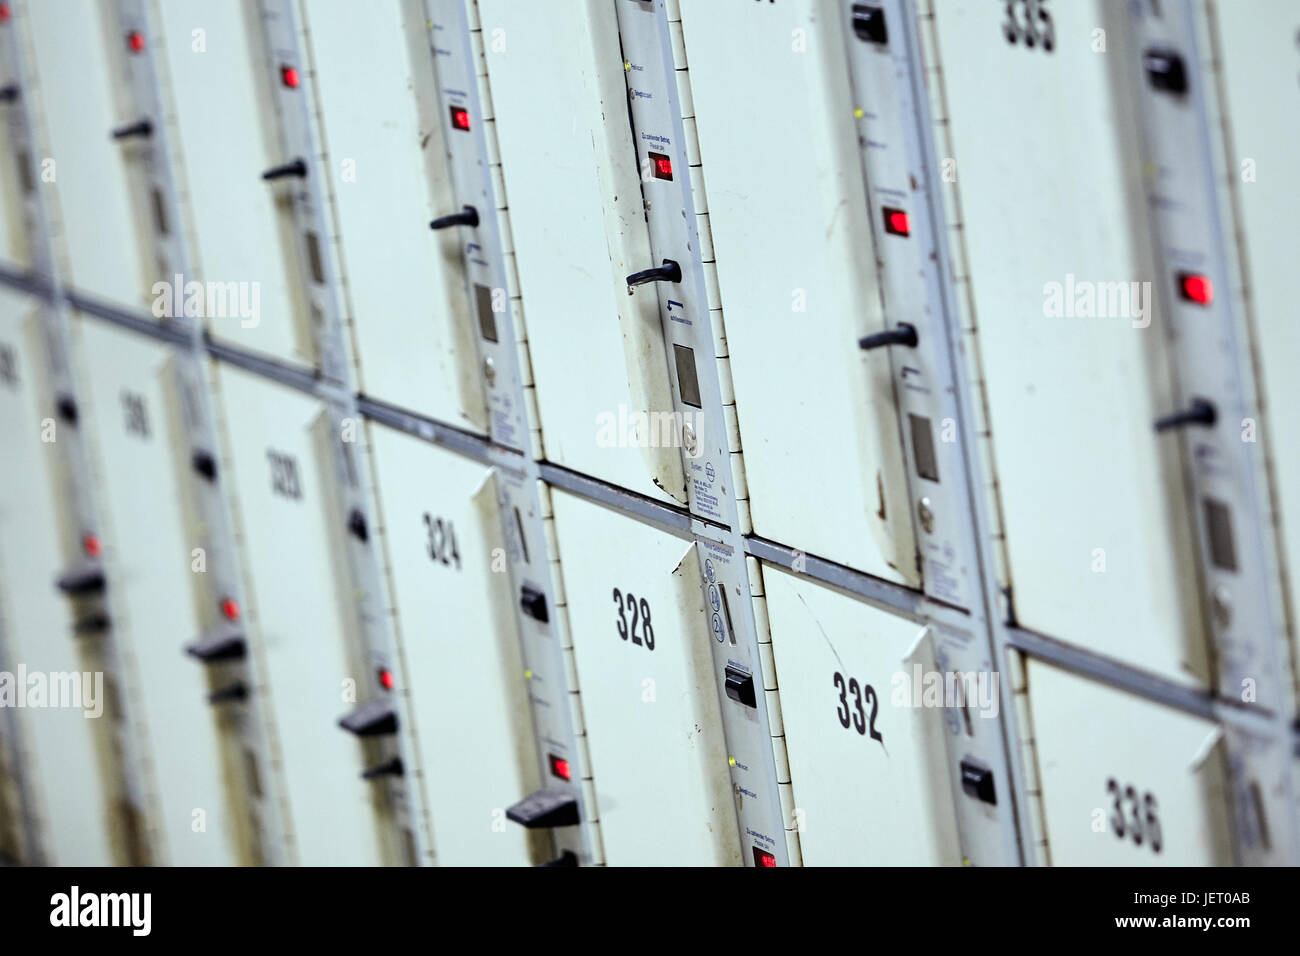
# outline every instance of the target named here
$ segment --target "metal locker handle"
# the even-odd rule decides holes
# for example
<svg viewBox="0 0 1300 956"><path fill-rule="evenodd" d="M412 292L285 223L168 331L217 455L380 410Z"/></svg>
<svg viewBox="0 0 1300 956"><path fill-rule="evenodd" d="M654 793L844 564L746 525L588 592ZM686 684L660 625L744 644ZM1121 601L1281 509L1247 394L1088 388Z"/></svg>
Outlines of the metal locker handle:
<svg viewBox="0 0 1300 956"><path fill-rule="evenodd" d="M872 334L859 339L858 344L861 350L870 350L881 347L895 345L901 345L913 348L917 345L919 340L916 330L912 325L900 322L896 328L882 332Z"/></svg>
<svg viewBox="0 0 1300 956"><path fill-rule="evenodd" d="M1157 419L1154 427L1158 433L1193 424L1212 426L1217 421L1217 410L1211 402L1200 398L1194 398L1188 409L1170 414Z"/></svg>
<svg viewBox="0 0 1300 956"><path fill-rule="evenodd" d="M114 129L111 134L113 139L120 140L138 137L149 138L153 133L153 123L148 119L143 119L134 123Z"/></svg>
<svg viewBox="0 0 1300 956"><path fill-rule="evenodd" d="M661 266L637 272L627 276L626 281L629 288L650 282L667 281L677 283L681 281L682 275L680 266L675 260L665 259Z"/></svg>
<svg viewBox="0 0 1300 956"><path fill-rule="evenodd" d="M267 170L262 175L263 180L270 181L291 176L302 178L306 177L308 170L304 160L297 158L290 162Z"/></svg>
<svg viewBox="0 0 1300 956"><path fill-rule="evenodd" d="M455 226L463 226L477 227L480 221L479 216L475 207L466 205L461 212L440 217L430 221L430 229L439 230Z"/></svg>

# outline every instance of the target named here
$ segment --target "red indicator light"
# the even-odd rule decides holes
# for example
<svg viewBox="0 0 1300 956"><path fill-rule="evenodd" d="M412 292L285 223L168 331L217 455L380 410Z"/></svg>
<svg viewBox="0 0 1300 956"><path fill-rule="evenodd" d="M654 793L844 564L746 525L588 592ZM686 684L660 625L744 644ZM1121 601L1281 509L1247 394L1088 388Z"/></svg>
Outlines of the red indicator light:
<svg viewBox="0 0 1300 956"><path fill-rule="evenodd" d="M299 87L300 79L298 70L294 66L283 65L280 70L283 85L288 88L295 89Z"/></svg>
<svg viewBox="0 0 1300 956"><path fill-rule="evenodd" d="M83 536L82 543L85 553L92 558L96 558L100 556L102 549L100 539L94 533L88 533Z"/></svg>
<svg viewBox="0 0 1300 956"><path fill-rule="evenodd" d="M128 34L127 39L128 46L131 52L138 54L144 50L145 46L145 40L142 34L137 31L133 31Z"/></svg>
<svg viewBox="0 0 1300 956"><path fill-rule="evenodd" d="M651 164L653 175L658 179L671 181L673 178L672 162L670 157L664 154L653 152L648 152L648 157Z"/></svg>
<svg viewBox="0 0 1300 956"><path fill-rule="evenodd" d="M221 602L221 611L226 618L232 621L238 619L240 611L238 604L234 599L226 598Z"/></svg>
<svg viewBox="0 0 1300 956"><path fill-rule="evenodd" d="M1183 272L1178 275L1180 294L1183 299L1204 306L1210 304L1213 299L1213 288L1210 279L1203 275Z"/></svg>
<svg viewBox="0 0 1300 956"><path fill-rule="evenodd" d="M395 682L392 672L387 669L380 669L378 675L381 686L386 690L392 690Z"/></svg>
<svg viewBox="0 0 1300 956"><path fill-rule="evenodd" d="M450 111L451 122L454 129L465 131L469 131L471 127L469 111L463 107L451 106Z"/></svg>
<svg viewBox="0 0 1300 956"><path fill-rule="evenodd" d="M883 207L883 214L886 231L890 234L906 237L910 235L910 226L907 213L899 208Z"/></svg>
<svg viewBox="0 0 1300 956"><path fill-rule="evenodd" d="M0 2L0 23L8 22L11 16L10 3Z"/></svg>
<svg viewBox="0 0 1300 956"><path fill-rule="evenodd" d="M566 781L571 780L571 766L569 761L554 755L548 755L552 775Z"/></svg>
<svg viewBox="0 0 1300 956"><path fill-rule="evenodd" d="M776 858L772 853L761 850L758 846L752 847L755 867L762 867L773 868L777 866Z"/></svg>

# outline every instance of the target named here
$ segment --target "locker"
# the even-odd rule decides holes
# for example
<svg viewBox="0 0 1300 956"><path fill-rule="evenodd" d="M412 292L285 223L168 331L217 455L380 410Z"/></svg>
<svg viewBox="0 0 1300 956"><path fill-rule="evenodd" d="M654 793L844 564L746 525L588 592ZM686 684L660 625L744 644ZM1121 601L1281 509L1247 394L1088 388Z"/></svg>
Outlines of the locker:
<svg viewBox="0 0 1300 956"><path fill-rule="evenodd" d="M37 160L37 173L42 187L52 188L57 199L53 211L59 218L70 270L63 279L75 290L136 311L151 306L149 290L159 277L140 228L144 223L133 204L134 148L129 142L119 143L111 136L112 131L139 118L121 114L125 106L114 97L123 82L113 65L116 54L108 45L128 42L114 29L111 4L81 0L49 0L25 5L35 57L28 68L37 75L50 155Z"/></svg>
<svg viewBox="0 0 1300 956"><path fill-rule="evenodd" d="M740 865L741 851L719 707L719 678L714 672L696 548L693 544L558 490L552 492L555 527L595 790L595 800L606 858L610 865Z"/></svg>
<svg viewBox="0 0 1300 956"><path fill-rule="evenodd" d="M382 425L370 428L380 509L421 765L420 774L427 791L434 847L439 865L526 865L545 861L533 832L513 825L501 830L505 805L541 787L540 775L493 472L488 467Z"/></svg>
<svg viewBox="0 0 1300 956"><path fill-rule="evenodd" d="M356 641L355 617L349 617L351 594L342 562L344 523L334 500L330 426L324 407L315 399L237 369L221 367L217 378L228 433L230 463L225 467L236 494L243 541L248 604L243 613L255 652L262 655L269 706L278 740L296 859L302 865L372 865L380 863L381 846L376 791L358 776L363 766L361 747L336 722L356 706L351 690L365 686Z"/></svg>
<svg viewBox="0 0 1300 956"><path fill-rule="evenodd" d="M1138 135L1122 70L1127 29L1123 7L1100 2L1043 5L1033 45L1026 45L1026 31L1004 33L1005 10L995 4L958 0L937 5L935 23L961 207L956 269L968 285L978 338L1015 615L1019 624L1185 683L1204 683L1207 670L1195 584L1195 561L1175 435L1154 433L1154 420L1175 409L1164 345L1165 328L1146 224L1144 191L1133 145ZM1103 27L1108 53L1093 52Z"/></svg>
<svg viewBox="0 0 1300 956"><path fill-rule="evenodd" d="M262 47L259 6L250 0L214 5L195 0L157 4L161 69L174 101L176 137L172 148L183 178L194 239L190 249L192 276L181 277L202 299L205 322L215 338L293 364L312 364L315 359L308 308L299 283L297 240L291 221L289 186L263 182L262 172L293 159L282 155Z"/></svg>
<svg viewBox="0 0 1300 956"><path fill-rule="evenodd" d="M625 277L653 266L632 139L614 6L597 0L548 5L486 0L479 5L505 190L544 447L548 460L659 499L686 503L680 429L688 420L675 418L657 299L652 293L630 294Z"/></svg>
<svg viewBox="0 0 1300 956"><path fill-rule="evenodd" d="M471 318L459 245L472 242L473 233L454 228L432 231L429 222L454 211L428 37L421 2L390 1L369 5L361 18L351 3L302 4L312 46L325 138L329 148L329 174L340 226L339 244L350 297L361 392L477 433L487 430L482 390L477 374L473 333L478 321Z"/></svg>
<svg viewBox="0 0 1300 956"><path fill-rule="evenodd" d="M197 606L206 591L195 568L194 516L186 499L190 468L179 394L175 389L172 349L134 333L84 320L77 329L87 388L84 402L95 437L108 510L104 536L105 561L115 589L115 635L131 648L137 685L131 701L139 710L155 788L153 835L157 861L169 865L238 865L240 840L225 775L217 711L205 701L210 689L203 665L183 651L217 620L216 610ZM195 830L195 811L202 810L202 829Z"/></svg>
<svg viewBox="0 0 1300 956"><path fill-rule="evenodd" d="M36 300L6 289L0 291L0 427L7 452L0 477L0 608L9 658L5 668L25 668L28 675L83 674L87 669L74 636L69 603L55 590L55 580L66 569L58 538L62 514L56 495L56 444L41 440L56 415L44 393L44 368ZM46 862L55 865L108 865L114 861L106 787L100 772L96 722L110 716L88 717L86 707L24 707L17 712L26 753L27 785L40 818Z"/></svg>
<svg viewBox="0 0 1300 956"><path fill-rule="evenodd" d="M1231 863L1224 812L1226 797L1218 731L1212 723L1089 681L1033 659L1027 663L1028 709L1036 755L1048 851L1052 865L1163 866L1226 865Z"/></svg>
<svg viewBox="0 0 1300 956"><path fill-rule="evenodd" d="M929 642L922 642L922 625L871 607L805 578L766 566L763 575L784 730L804 865L959 865L961 858L946 764L943 710L926 705L915 687L918 664L923 675L936 668L924 655ZM978 701L966 701L972 713Z"/></svg>
<svg viewBox="0 0 1300 956"><path fill-rule="evenodd" d="M1300 608L1300 435L1300 424L1288 410L1300 404L1300 386L1294 374L1294 357L1300 353L1300 333L1287 318L1294 310L1292 286L1295 263L1300 256L1293 225L1300 214L1300 197L1287 171L1300 148L1300 133L1293 120L1300 102L1294 79L1300 66L1294 39L1300 29L1300 13L1293 4L1274 0L1253 5L1248 17L1231 8L1210 12L1220 45L1223 109L1228 131L1228 167L1237 180L1238 236L1244 247L1241 265L1254 316L1255 355L1262 381L1262 401L1266 418L1260 438L1271 456L1282 553L1289 572L1290 608Z"/></svg>
<svg viewBox="0 0 1300 956"><path fill-rule="evenodd" d="M861 169L841 21L832 4L813 0L775 5L734 6L697 0L682 4L682 22L712 235L754 532L892 581L920 584L889 354L860 351L858 338L885 328L869 216L882 213L869 209ZM745 94L736 96L736 78L744 76Z"/></svg>

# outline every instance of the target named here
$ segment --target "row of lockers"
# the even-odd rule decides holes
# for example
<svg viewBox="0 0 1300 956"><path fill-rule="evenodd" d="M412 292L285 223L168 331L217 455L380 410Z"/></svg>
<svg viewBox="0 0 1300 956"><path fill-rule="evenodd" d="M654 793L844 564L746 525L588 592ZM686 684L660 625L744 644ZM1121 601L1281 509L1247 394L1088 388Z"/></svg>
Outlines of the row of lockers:
<svg viewBox="0 0 1300 956"><path fill-rule="evenodd" d="M896 268L890 243L907 243L909 191L884 182L865 194L844 37L861 44L828 4L682 4L679 39L690 62L687 169L634 140L622 112L624 63L611 4L522 5L482 1L477 7L491 99L481 117L510 231L503 235L518 335L528 334L524 374L539 449L548 460L669 503L687 503L680 449L635 415L693 410L680 355L666 356L653 297L627 295L625 276L653 264L642 209L642 177L688 177L697 189L711 308L728 310L723 355L743 457L743 515L756 534L891 581L918 587L925 535L909 507L908 481L935 495L943 478L924 464L925 449L951 440L942 421L913 420L903 436L889 359L855 344L884 325L880 289L903 278L860 267L873 259ZM1083 3L1049 9L1057 41L1049 50L1007 41L995 4L949 1L933 11L933 82L946 104L955 259L977 341L1009 581L1019 623L1182 683L1212 685L1200 614L1183 459L1195 447L1151 430L1157 418L1179 410L1169 332L1174 314L1198 306L1177 299L1154 257L1145 193L1161 183L1144 176L1135 144L1140 134L1116 72L1126 42L1121 4ZM297 241L283 188L261 177L286 163L268 120L268 84L307 84L295 69L267 75L256 47L254 4L160 3L156 38L191 222L161 227L191 230L195 276L161 270L146 241L155 211L134 208L132 140L110 137L133 124L115 89L117 47L128 46L95 4L51 1L30 6L30 29L49 155L44 159L67 253L67 282L80 293L157 316L184 309L190 282L206 284L195 302L215 339L291 364L313 365L313 304L300 293L299 269L320 272L319 242L337 243L358 382L363 393L476 433L490 427L473 337L495 338L490 288L467 289L461 252L473 259L474 235L462 227L429 232L429 221L457 212L446 175L447 138L473 133L451 90L439 92L421 4L382 3L362 18L347 4L302 5L336 235ZM1239 17L1214 11L1234 213L1244 243L1241 279L1216 274L1196 249L1185 253L1198 296L1248 298L1263 414L1222 408L1220 421L1271 455L1279 533L1289 566L1300 560L1300 537L1287 498L1300 470L1288 407L1295 401L1287 365L1298 348L1287 315L1288 222L1297 200L1286 173L1294 147L1294 10L1268 2ZM3 256L23 265L24 240L11 216ZM1188 327L1212 351L1226 341Z"/></svg>
<svg viewBox="0 0 1300 956"><path fill-rule="evenodd" d="M503 818L503 808L539 787L510 587L493 552L503 547L490 467L373 422L367 426L383 552L409 686L393 688L409 701L419 764L407 772L426 791L432 847L444 865L524 864L549 859L546 841ZM86 387L81 412L93 437L108 519L95 548L118 600L114 632L134 661L125 704L153 783L136 838L160 863L231 864L253 860L228 717L206 697L222 690L220 676L180 650L198 640L213 614L199 607L201 556L195 555L185 490L190 464L171 439L179 412L169 390L172 346L83 318L75 331ZM706 606L690 541L559 489L549 493L584 706L606 862L613 864L734 864L751 851L737 830L705 634ZM366 865L402 859L369 783L361 778L355 738L333 729L359 673L334 557L340 546L319 400L239 369L213 368L229 438L222 461L237 509L249 590L244 606L225 611L264 663L267 686L250 689L268 702L277 755L266 791L282 802L297 862ZM805 864L960 863L951 798L942 780L944 722L958 719L909 682L922 627L780 567L762 573ZM1042 760L1042 793L1053 858L1056 863L1212 863L1229 859L1212 724L1034 662L1015 681L1026 697ZM52 584L66 569L55 540L60 516L49 473L52 447L35 424L59 417L40 397L41 362L32 355L37 312L24 296L4 293L4 442L12 451L0 500L0 549L8 656L32 673L80 673L86 643ZM92 771L116 704L95 721L75 707L11 710L24 741L25 785L37 804L50 861L99 864L122 858L111 842L126 824ZM969 699L966 720L997 719L999 687ZM12 816L6 849L23 857Z"/></svg>
<svg viewBox="0 0 1300 956"><path fill-rule="evenodd" d="M871 83L899 68L900 4L668 2L664 21L681 125L662 131L645 119L656 68L611 4L446 3L294 4L303 56L264 50L261 29L276 4L149 4L150 31L122 30L116 4L15 4L30 52L23 95L38 120L39 176L6 182L6 260L21 270L34 260L15 197L38 187L54 215L62 279L79 295L166 322L192 280L207 285L199 312L214 342L296 367L330 369L313 281L345 290L347 363L364 394L706 518L712 494L736 498L738 529L966 608L978 595L937 581L959 570L940 532L955 523L947 428L910 358L859 350L858 341L912 318L925 337L937 326L913 276L926 266L921 188L903 156L901 105ZM1215 449L1151 427L1183 403L1189 337L1263 391L1217 413L1268 470L1276 588L1297 549L1287 498L1295 463L1287 437L1285 361L1297 345L1282 320L1289 152L1285 90L1294 13L1266 3L1249 19L1189 4L1218 72L1181 74L1193 52L1139 60L1121 4L997 5L952 0L918 16L951 255L996 521L999 577L1018 625L1198 691L1264 663L1213 672L1255 594L1198 570L1195 537L1202 508L1222 573L1250 560L1251 514L1201 495L1191 476ZM693 543L557 489L541 493L569 630L604 856L609 862L750 862L738 831L713 663L694 635L720 633ZM383 552L415 743L406 775L425 795L424 840L445 861L546 858L546 846L499 819L504 806L542 785L527 725L531 677L519 657L516 603L494 549L506 548L490 469L371 422L360 437L373 469L373 539ZM299 859L401 860L402 842L342 733L320 742L365 664L351 628L328 449L335 423L316 400L223 365L211 370L247 599L233 608L267 685L243 690L265 701L275 776L254 799L276 801ZM925 656L922 626L770 565L749 578L769 636L759 694L788 753L789 820L804 862L949 862L961 859L941 753L972 717L894 702L894 676ZM1027 753L1024 807L1053 862L1227 860L1215 725L1013 656L1005 661ZM154 469L113 455L184 428L165 374L168 348L78 319L75 345L98 464L106 564L129 560L113 622L129 655L129 733L154 767L143 843L171 849L195 831L166 806L165 789L189 777L160 769L173 701L147 702L153 646L177 646L174 624L197 595L185 485L192 463L161 443ZM1181 170L1143 162L1134 89L1143 83L1214 124L1218 210L1179 192ZM626 417L723 406L732 489L703 484L675 440L657 444ZM655 266L664 242L657 208L672 210L685 180L702 295L676 302L677 280L634 293L628 275ZM166 198L143 189L157 135L124 90L125 62L147 54L157 66L182 222ZM250 854L238 803L251 799L228 723L195 707L198 728L216 720L202 792L232 802L227 852ZM1239 259L1170 245L1154 204L1236 224ZM487 204L467 209L450 184L462 136L483 142ZM285 94L309 97L319 155L289 156L279 135ZM498 339L499 297L508 299L523 392L503 398L505 369L481 357ZM304 235L294 212L304 176L324 178L330 227ZM476 96L449 83L442 61L467 44L480 65ZM428 564L478 574L463 597L426 593ZM11 366L32 369L30 307L15 303ZM55 552L39 580L11 589L57 617L68 611L48 594ZM185 233L191 276L158 259L159 235ZM696 322L707 308L713 340L690 349L661 329ZM504 253L502 284L478 280L488 233ZM471 677L442 663L490 633ZM1197 329L1196 311L1227 301L1232 328ZM335 635L328 665L288 634ZM182 554L170 587L148 582L163 554ZM913 759L902 775L883 738L901 734ZM133 511L175 504L172 530ZM197 694L222 691L219 669L194 676ZM214 608L203 606L183 632L210 633ZM513 775L482 781L488 748ZM124 525L161 538L128 549ZM459 760L475 766L475 785L454 784ZM488 809L490 837L461 824ZM860 761L878 743L888 770ZM332 850L303 834L339 833ZM659 779L682 797L666 810Z"/></svg>

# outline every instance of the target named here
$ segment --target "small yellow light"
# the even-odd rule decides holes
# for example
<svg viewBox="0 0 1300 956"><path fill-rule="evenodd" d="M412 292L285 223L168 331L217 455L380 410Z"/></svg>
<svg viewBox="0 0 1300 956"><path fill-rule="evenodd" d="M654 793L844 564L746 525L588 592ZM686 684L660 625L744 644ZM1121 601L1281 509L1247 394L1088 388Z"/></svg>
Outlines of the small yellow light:
<svg viewBox="0 0 1300 956"><path fill-rule="evenodd" d="M972 866L971 862L969 858L963 857L963 866Z"/></svg>
<svg viewBox="0 0 1300 956"><path fill-rule="evenodd" d="M854 113L855 118L861 119L864 115L863 109L859 107L860 108L855 108Z"/></svg>
<svg viewBox="0 0 1300 956"><path fill-rule="evenodd" d="M531 680L532 676L532 671L529 669L525 669L524 674L525 678Z"/></svg>
<svg viewBox="0 0 1300 956"><path fill-rule="evenodd" d="M736 764L736 760L735 760L734 756L728 758L728 762L730 767L734 768Z"/></svg>
<svg viewBox="0 0 1300 956"><path fill-rule="evenodd" d="M624 65L625 71L630 71L631 67L630 61L625 61Z"/></svg>

